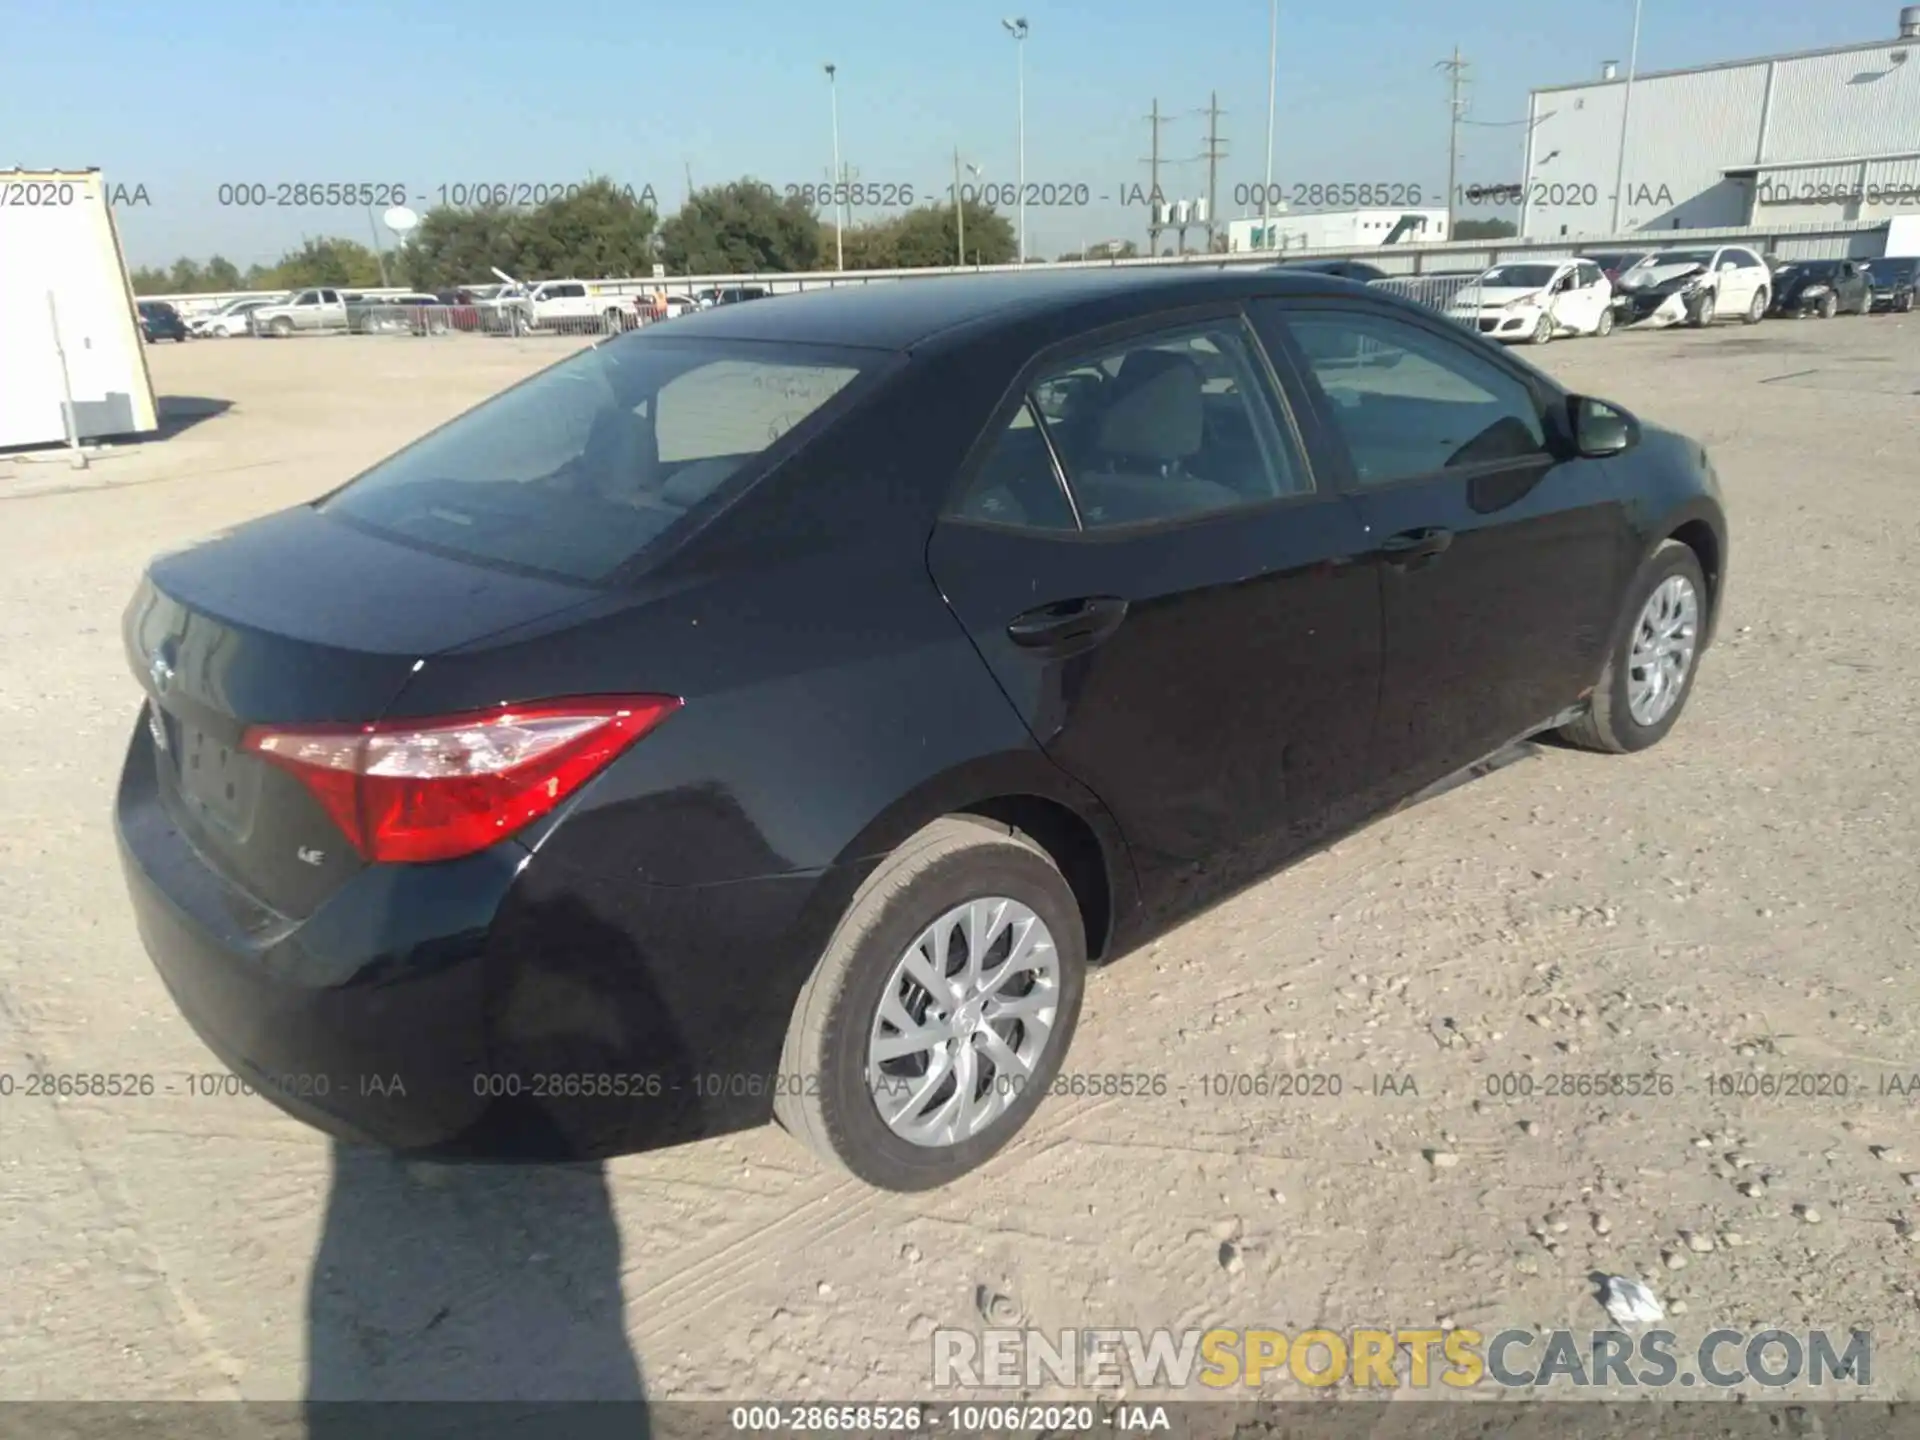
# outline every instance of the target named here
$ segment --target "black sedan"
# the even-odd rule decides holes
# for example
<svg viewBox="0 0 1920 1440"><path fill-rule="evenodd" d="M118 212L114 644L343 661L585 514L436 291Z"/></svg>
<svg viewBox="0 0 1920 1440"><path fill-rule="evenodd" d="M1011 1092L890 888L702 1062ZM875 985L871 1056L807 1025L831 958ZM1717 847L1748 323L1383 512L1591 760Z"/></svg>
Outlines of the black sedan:
<svg viewBox="0 0 1920 1440"><path fill-rule="evenodd" d="M183 343L190 338L190 333L184 320L170 303L144 300L136 303L140 326L144 340L151 344L165 339Z"/></svg>
<svg viewBox="0 0 1920 1440"><path fill-rule="evenodd" d="M1769 313L1779 317L1794 318L1811 315L1831 319L1838 313L1868 314L1872 307L1873 288L1863 263L1842 259L1785 262L1773 271L1773 298Z"/></svg>
<svg viewBox="0 0 1920 1440"><path fill-rule="evenodd" d="M1700 445L1560 386L1418 305L1308 273L1076 274L919 280L731 305L595 345L493 398L327 495L151 563L124 617L125 652L143 692L115 810L139 931L175 1000L210 1048L264 1096L332 1133L422 1155L548 1158L614 1154L778 1120L826 1159L883 1188L930 1188L976 1167L1021 1129L1062 1071L1088 971L1521 738L1547 729L1601 752L1643 751L1674 727L1715 627L1729 546L1716 475Z"/></svg>
<svg viewBox="0 0 1920 1440"><path fill-rule="evenodd" d="M1876 312L1910 313L1916 305L1916 288L1920 286L1920 257L1880 257L1866 263L1866 270L1871 289L1871 311Z"/></svg>

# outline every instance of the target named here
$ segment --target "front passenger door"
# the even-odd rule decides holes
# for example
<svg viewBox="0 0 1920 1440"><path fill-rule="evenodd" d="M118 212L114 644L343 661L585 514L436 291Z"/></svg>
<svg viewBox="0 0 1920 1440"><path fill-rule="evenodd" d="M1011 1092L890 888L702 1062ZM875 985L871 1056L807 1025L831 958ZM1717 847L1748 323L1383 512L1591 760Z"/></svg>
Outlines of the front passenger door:
<svg viewBox="0 0 1920 1440"><path fill-rule="evenodd" d="M1045 753L1102 799L1129 840L1149 913L1180 913L1277 865L1343 825L1367 790L1367 740L1379 679L1379 585L1355 560L1364 538L1352 503L1317 483L1258 343L1237 308L1176 325L1126 330L1056 349L1034 365L982 440L929 547L931 573L987 665Z"/></svg>
<svg viewBox="0 0 1920 1440"><path fill-rule="evenodd" d="M1554 397L1514 367L1436 322L1353 302L1267 302L1258 308L1262 333L1283 332L1299 350L1307 399L1341 440L1382 590L1385 631L1382 692L1376 728L1375 770L1389 790L1403 796L1479 760L1573 706L1596 683L1635 548L1620 488L1602 460L1569 458L1547 411Z"/></svg>

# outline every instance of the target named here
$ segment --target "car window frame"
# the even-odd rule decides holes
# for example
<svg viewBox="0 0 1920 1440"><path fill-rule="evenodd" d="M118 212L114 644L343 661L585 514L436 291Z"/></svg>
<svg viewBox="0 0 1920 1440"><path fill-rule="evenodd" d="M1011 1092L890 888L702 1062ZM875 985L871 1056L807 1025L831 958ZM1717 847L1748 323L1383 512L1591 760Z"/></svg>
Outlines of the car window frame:
<svg viewBox="0 0 1920 1440"><path fill-rule="evenodd" d="M1516 362L1499 343L1435 320L1417 310L1410 311L1366 297L1322 296L1300 297L1269 296L1277 306L1276 343L1286 346L1299 393L1294 402L1313 416L1337 469L1333 477L1340 493L1350 497L1385 493L1446 478L1470 478L1507 470L1523 463L1549 467L1573 457L1564 417L1568 394L1547 377ZM1338 417L1287 323L1288 316L1313 312L1366 315L1403 322L1467 356L1481 360L1520 383L1537 403L1546 444L1536 459L1496 459L1461 466L1439 467L1375 484L1363 483Z"/></svg>
<svg viewBox="0 0 1920 1440"><path fill-rule="evenodd" d="M1250 519L1281 508L1336 500L1337 490L1322 482L1305 429L1296 415L1275 363L1242 299L1182 306L1114 321L1049 343L1023 363L966 453L941 504L936 522L1028 536L1101 543L1120 541L1232 519ZM1043 412L1030 396L1043 375L1141 336L1180 331L1220 320L1235 321L1254 361L1255 384L1306 488L1233 506L1114 525L1087 526ZM1030 403L1045 444L1053 476L1077 521L1072 530L993 520L961 513L959 508L1020 408Z"/></svg>

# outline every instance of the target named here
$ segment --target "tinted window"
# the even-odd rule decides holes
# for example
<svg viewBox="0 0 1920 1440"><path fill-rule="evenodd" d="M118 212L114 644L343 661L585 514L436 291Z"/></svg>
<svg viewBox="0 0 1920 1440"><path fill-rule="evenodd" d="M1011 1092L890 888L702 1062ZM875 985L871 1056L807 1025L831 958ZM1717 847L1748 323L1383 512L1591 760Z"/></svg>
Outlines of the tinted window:
<svg viewBox="0 0 1920 1440"><path fill-rule="evenodd" d="M1453 467L1541 454L1546 448L1544 429L1532 390L1496 363L1412 323L1380 315L1322 310L1290 313L1286 321L1304 352L1349 450L1360 484L1377 485Z"/></svg>
<svg viewBox="0 0 1920 1440"><path fill-rule="evenodd" d="M736 343L688 342L648 337L586 350L495 397L370 470L321 507L386 532L484 562L502 562L587 581L602 579L644 552L663 552L691 527L686 517L749 463L830 402L879 357L876 352Z"/></svg>
<svg viewBox="0 0 1920 1440"><path fill-rule="evenodd" d="M1294 458L1273 412L1248 334L1238 320L1224 320L1138 338L1050 371L1034 386L1034 399L1061 460L1083 523L1088 529L1180 518L1264 502L1310 489L1303 466Z"/></svg>
<svg viewBox="0 0 1920 1440"><path fill-rule="evenodd" d="M1074 530L1078 526L1030 400L1016 412L965 491L954 511L957 518L1043 529Z"/></svg>
<svg viewBox="0 0 1920 1440"><path fill-rule="evenodd" d="M1727 252L1727 257L1736 261L1740 266L1749 268L1761 267L1762 263L1757 256L1744 249L1734 249Z"/></svg>

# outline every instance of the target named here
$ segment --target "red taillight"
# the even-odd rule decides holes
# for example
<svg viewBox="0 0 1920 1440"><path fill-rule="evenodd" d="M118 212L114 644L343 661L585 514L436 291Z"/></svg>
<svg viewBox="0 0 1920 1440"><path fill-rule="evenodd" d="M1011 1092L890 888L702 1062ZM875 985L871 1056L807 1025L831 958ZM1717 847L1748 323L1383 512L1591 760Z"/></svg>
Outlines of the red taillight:
<svg viewBox="0 0 1920 1440"><path fill-rule="evenodd" d="M366 860L383 863L420 863L451 859L481 851L555 808L683 703L676 697L645 695L553 700L460 715L382 722L363 726L251 727L243 747L300 779Z"/></svg>

